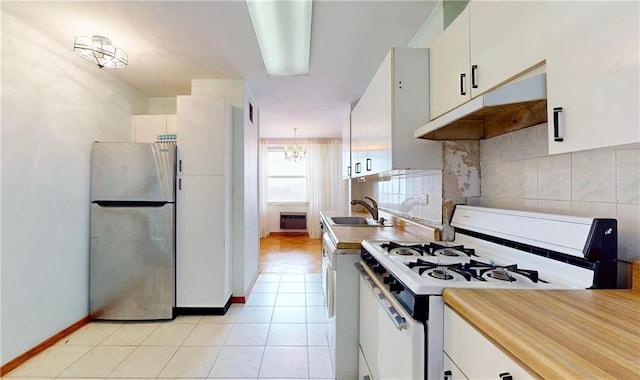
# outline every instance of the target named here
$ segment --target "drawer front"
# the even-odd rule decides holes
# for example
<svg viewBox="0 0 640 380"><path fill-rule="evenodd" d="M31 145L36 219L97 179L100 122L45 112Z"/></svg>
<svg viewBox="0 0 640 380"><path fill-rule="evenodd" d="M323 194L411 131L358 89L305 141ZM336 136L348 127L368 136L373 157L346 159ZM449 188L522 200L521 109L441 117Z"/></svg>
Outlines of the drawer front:
<svg viewBox="0 0 640 380"><path fill-rule="evenodd" d="M509 373L515 379L532 379L533 377L518 364L457 314L450 307L445 307L444 328L444 352L451 360L464 374L468 379L501 379L500 374Z"/></svg>

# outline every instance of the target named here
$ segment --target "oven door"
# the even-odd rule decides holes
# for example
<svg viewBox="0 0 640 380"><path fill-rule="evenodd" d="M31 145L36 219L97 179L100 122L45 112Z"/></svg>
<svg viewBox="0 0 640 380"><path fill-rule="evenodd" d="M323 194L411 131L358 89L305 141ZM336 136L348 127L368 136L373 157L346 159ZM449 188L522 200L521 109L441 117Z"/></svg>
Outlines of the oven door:
<svg viewBox="0 0 640 380"><path fill-rule="evenodd" d="M425 332L424 325L411 317L377 279L365 264L359 262L360 276L360 312L359 343L363 358L368 368L360 373L369 373L372 380L413 379L425 379Z"/></svg>

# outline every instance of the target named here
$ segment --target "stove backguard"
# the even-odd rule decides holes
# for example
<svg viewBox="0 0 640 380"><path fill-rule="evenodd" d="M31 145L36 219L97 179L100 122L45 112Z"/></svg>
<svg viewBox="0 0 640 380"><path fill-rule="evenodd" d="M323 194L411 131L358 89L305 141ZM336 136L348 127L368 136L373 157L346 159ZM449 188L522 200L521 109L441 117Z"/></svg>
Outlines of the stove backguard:
<svg viewBox="0 0 640 380"><path fill-rule="evenodd" d="M617 285L617 221L613 219L594 219L587 241L583 250L584 258L575 256L498 237L458 228L454 229L456 232L504 246L569 264L589 269L594 271L594 277L591 289L615 289Z"/></svg>

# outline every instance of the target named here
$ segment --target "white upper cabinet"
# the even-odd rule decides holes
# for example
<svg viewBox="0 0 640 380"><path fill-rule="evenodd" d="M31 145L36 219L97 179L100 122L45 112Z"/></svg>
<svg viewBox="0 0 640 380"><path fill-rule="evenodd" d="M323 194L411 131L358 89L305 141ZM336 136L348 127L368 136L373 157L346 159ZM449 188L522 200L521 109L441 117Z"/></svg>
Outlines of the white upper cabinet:
<svg viewBox="0 0 640 380"><path fill-rule="evenodd" d="M471 96L474 97L494 88L515 77L532 67L543 62L545 58L544 36L545 2L541 1L482 1L474 0L469 3L470 13L470 76Z"/></svg>
<svg viewBox="0 0 640 380"><path fill-rule="evenodd" d="M467 6L457 18L453 20L444 32L435 42L431 49L430 72L430 100L431 110L430 119L434 119L452 109L462 104L470 99L469 76L470 62L469 35L469 6Z"/></svg>
<svg viewBox="0 0 640 380"><path fill-rule="evenodd" d="M177 132L177 115L175 114L169 114L164 116L166 116L166 133L169 134L176 134Z"/></svg>
<svg viewBox="0 0 640 380"><path fill-rule="evenodd" d="M549 153L554 154L640 142L639 95L640 71L639 56L639 5L638 1L620 2L546 2L547 12L547 76L549 139Z"/></svg>
<svg viewBox="0 0 640 380"><path fill-rule="evenodd" d="M229 154L231 147L227 141L231 141L230 136L231 131L228 127L232 122L232 108L223 96L178 96L177 101L178 115L177 119L178 175L225 175L226 165L228 165L226 158Z"/></svg>
<svg viewBox="0 0 640 380"><path fill-rule="evenodd" d="M342 127L342 179L346 179L350 178L352 174L351 153L351 116L349 115L346 120Z"/></svg>
<svg viewBox="0 0 640 380"><path fill-rule="evenodd" d="M156 142L156 136L163 134L176 134L176 115L134 115L132 118L133 138L133 142L140 143L152 143Z"/></svg>
<svg viewBox="0 0 640 380"><path fill-rule="evenodd" d="M429 51L425 49L394 48L387 54L352 113L351 127L352 133L352 153L353 177L376 174L393 170L416 169L442 169L442 146L440 142L414 139L413 130L427 122L429 118Z"/></svg>
<svg viewBox="0 0 640 380"><path fill-rule="evenodd" d="M499 86L542 63L544 59L544 32L545 2L539 1L515 2L473 0L447 28L433 45L431 53L431 116L432 120L453 109L473 98Z"/></svg>
<svg viewBox="0 0 640 380"><path fill-rule="evenodd" d="M367 111L365 106L360 106L359 102L351 113L351 153L352 177L359 177L365 175L363 171L363 163L368 156L368 145L367 136L368 128Z"/></svg>

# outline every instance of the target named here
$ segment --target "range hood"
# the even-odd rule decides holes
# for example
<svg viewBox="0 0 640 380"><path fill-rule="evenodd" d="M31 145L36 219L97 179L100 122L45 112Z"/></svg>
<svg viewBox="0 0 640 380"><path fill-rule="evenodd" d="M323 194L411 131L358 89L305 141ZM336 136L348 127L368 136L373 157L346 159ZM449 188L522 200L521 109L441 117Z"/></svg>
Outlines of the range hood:
<svg viewBox="0 0 640 380"><path fill-rule="evenodd" d="M471 100L415 130L413 135L417 138L436 140L457 140L484 139L547 122L546 79L546 74L541 74L531 78L503 86Z"/></svg>

